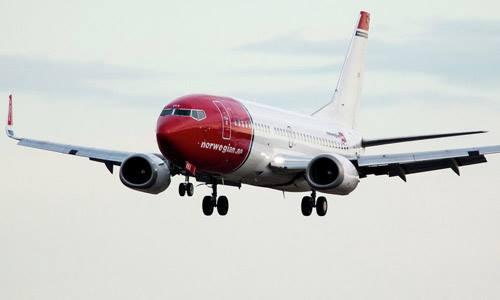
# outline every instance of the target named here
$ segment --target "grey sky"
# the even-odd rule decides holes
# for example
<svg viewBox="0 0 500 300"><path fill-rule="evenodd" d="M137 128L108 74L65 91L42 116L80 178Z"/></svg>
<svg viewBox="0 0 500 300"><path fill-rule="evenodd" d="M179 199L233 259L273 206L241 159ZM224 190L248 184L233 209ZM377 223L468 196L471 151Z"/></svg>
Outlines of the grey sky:
<svg viewBox="0 0 500 300"><path fill-rule="evenodd" d="M154 135L156 119L163 104L175 97L194 92L228 95L300 111L312 111L330 98L358 11L364 8L372 13L366 80L363 95L360 130L369 137L476 129L491 130L487 135L370 149L370 153L433 149L500 143L499 109L500 29L497 1L387 1L372 3L317 1L88 1L1 1L0 36L0 99L14 92L16 130L23 135L77 144L134 151L157 151ZM210 189L198 186L193 198L179 198L176 191L178 178L164 194L152 196L125 189L116 175L110 176L102 165L81 159L17 147L5 138L0 138L2 195L0 205L0 299L163 299L167 298L248 299L277 298L314 299L497 299L500 295L500 207L496 185L499 177L500 157L491 156L488 164L463 168L461 178L449 170L409 177L408 184L394 178L370 177L362 181L358 190L348 197L330 197L330 210L326 218L303 218L298 207L302 194L287 194L245 186L240 190L224 186L221 191L231 199L228 217L202 217L200 200ZM6 115L6 103L0 106L0 116Z"/></svg>
<svg viewBox="0 0 500 300"><path fill-rule="evenodd" d="M447 80L461 84L495 86L500 76L494 66L499 64L500 58L496 55L500 46L500 24L494 21L468 20L435 20L423 26L422 32L409 35L403 39L395 41L378 38L370 39L370 50L368 67L372 70L387 70L407 72L432 73L440 76ZM327 56L343 56L346 50L348 41L347 36L340 40L309 40L299 33L290 33L285 35L245 45L237 49L244 51L282 55ZM330 73L341 66L341 60L338 64L308 67L300 67L284 69L263 69L260 74L277 72L281 74L294 72L308 74L323 73Z"/></svg>

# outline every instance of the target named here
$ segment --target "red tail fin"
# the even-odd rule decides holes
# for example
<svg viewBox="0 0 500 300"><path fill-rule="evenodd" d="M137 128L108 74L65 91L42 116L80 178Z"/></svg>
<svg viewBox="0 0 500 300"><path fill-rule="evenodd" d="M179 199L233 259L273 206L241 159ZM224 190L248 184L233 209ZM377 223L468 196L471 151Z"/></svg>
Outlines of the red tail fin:
<svg viewBox="0 0 500 300"><path fill-rule="evenodd" d="M356 28L361 29L367 31L369 31L370 15L369 13L365 11L361 11L360 13L360 17L358 25L358 27Z"/></svg>

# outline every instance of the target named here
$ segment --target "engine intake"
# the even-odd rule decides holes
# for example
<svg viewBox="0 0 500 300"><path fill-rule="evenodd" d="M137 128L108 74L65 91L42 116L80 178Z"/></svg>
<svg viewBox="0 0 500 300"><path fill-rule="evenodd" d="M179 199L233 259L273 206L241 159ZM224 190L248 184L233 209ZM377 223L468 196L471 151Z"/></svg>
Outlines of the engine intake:
<svg viewBox="0 0 500 300"><path fill-rule="evenodd" d="M168 162L153 154L147 154L140 153L129 156L122 164L120 170L120 179L124 185L132 189L148 193L155 194L161 193L170 185L171 179Z"/></svg>
<svg viewBox="0 0 500 300"><path fill-rule="evenodd" d="M359 175L354 165L346 158L342 156L334 154L324 154L318 156L311 160L306 170L306 179L311 187L319 191L333 194L346 195L352 192L356 188L359 181Z"/></svg>

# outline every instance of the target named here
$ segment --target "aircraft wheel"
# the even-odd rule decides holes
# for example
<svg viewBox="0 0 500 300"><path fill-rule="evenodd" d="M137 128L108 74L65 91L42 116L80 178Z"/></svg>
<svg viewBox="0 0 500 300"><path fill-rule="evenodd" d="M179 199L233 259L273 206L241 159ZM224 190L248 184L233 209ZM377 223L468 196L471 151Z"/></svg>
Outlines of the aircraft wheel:
<svg viewBox="0 0 500 300"><path fill-rule="evenodd" d="M306 216L310 216L312 212L314 204L313 201L312 197L308 196L304 196L302 199L301 206L301 210L303 215Z"/></svg>
<svg viewBox="0 0 500 300"><path fill-rule="evenodd" d="M178 188L179 194L181 197L185 196L186 192L186 183L180 183L179 186L179 190Z"/></svg>
<svg viewBox="0 0 500 300"><path fill-rule="evenodd" d="M186 183L186 189L185 187L187 195L188 196L190 197L194 195L194 187L193 183Z"/></svg>
<svg viewBox="0 0 500 300"><path fill-rule="evenodd" d="M214 208L214 201L211 196L205 196L203 199L202 204L203 215L209 216L213 214Z"/></svg>
<svg viewBox="0 0 500 300"><path fill-rule="evenodd" d="M218 198L217 205L217 210L219 214L219 215L224 216L228 213L229 204L228 202L228 198L225 196L221 196Z"/></svg>
<svg viewBox="0 0 500 300"><path fill-rule="evenodd" d="M325 216L327 212L328 208L328 203L326 198L322 196L317 198L316 209L318 216Z"/></svg>

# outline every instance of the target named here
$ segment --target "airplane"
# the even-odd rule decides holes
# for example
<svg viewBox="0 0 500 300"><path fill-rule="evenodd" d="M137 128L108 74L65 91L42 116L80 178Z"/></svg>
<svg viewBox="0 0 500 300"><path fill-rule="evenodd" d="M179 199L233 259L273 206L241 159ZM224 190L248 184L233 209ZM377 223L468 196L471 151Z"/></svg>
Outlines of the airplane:
<svg viewBox="0 0 500 300"><path fill-rule="evenodd" d="M160 153L135 153L69 145L15 136L13 125L12 95L10 95L6 130L7 136L17 141L18 145L83 157L103 163L112 174L114 166L119 166L119 178L125 186L137 191L158 195L169 187L172 177L178 175L186 178L178 187L179 196L193 196L195 188L190 178L212 187L212 193L202 199L202 213L207 216L213 215L215 208L220 216L228 214L229 202L226 196L218 194L218 185L240 187L244 184L273 189L285 192L308 192L311 196L303 196L301 203L301 211L304 216L310 216L315 208L317 216L325 216L328 209L327 198L316 194L347 195L356 189L360 180L370 175L386 175L407 180L406 175L443 169L450 169L460 176L459 167L487 162L485 155L500 153L500 145L492 146L435 151L394 154L364 155L365 148L390 144L483 133L486 131L475 131L375 139L365 139L356 129L370 20L369 12L361 11L355 27L345 60L332 99L312 114L302 114L229 97L201 94L187 95L176 99L164 106L157 121L156 138Z"/></svg>

